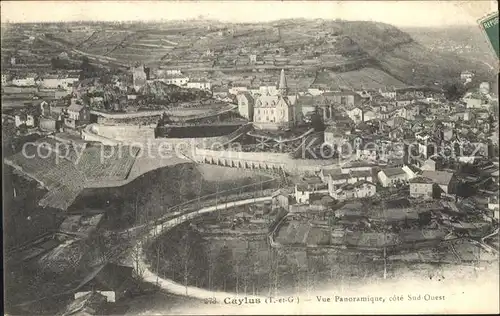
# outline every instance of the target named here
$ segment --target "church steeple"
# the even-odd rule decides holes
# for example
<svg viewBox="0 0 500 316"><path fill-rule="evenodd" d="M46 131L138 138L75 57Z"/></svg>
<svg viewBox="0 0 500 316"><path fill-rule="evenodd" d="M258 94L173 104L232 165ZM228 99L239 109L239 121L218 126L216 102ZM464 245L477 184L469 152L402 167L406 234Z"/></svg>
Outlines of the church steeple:
<svg viewBox="0 0 500 316"><path fill-rule="evenodd" d="M280 93L282 96L286 96L288 92L288 89L285 74L284 69L281 70L279 85L278 84L278 89Z"/></svg>

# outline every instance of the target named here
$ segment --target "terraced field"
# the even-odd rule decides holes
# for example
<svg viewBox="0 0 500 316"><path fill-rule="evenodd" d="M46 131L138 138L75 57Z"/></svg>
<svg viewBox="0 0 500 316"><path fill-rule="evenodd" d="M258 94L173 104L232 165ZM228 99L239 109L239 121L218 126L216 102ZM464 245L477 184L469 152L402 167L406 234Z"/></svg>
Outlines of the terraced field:
<svg viewBox="0 0 500 316"><path fill-rule="evenodd" d="M102 55L106 55L115 49L118 45L122 44L131 33L124 31L109 31L105 30L103 31L97 31L85 40L78 45L78 49L79 49L88 53ZM57 33L57 38L59 35Z"/></svg>
<svg viewBox="0 0 500 316"><path fill-rule="evenodd" d="M312 85L326 85L333 89L353 89L357 90L364 89L379 89L388 86L392 86L396 88L402 88L406 86L404 83L384 72L378 69L372 68L361 68L363 69L339 73L329 71L319 73Z"/></svg>
<svg viewBox="0 0 500 316"><path fill-rule="evenodd" d="M93 30L83 31L76 31L68 30L66 31L62 31L52 35L54 36L54 37L68 44L77 46L78 45L88 39L94 32Z"/></svg>
<svg viewBox="0 0 500 316"><path fill-rule="evenodd" d="M39 146L27 146L25 155L21 152L6 158L5 162L30 177L40 182L49 192L40 200L39 204L44 207L48 206L58 209L67 209L81 192L89 181L97 182L102 181L118 181L126 179L136 159L139 148L125 146L119 150L110 146L86 148L83 152L75 151L75 148L65 146L52 138L44 138L38 141ZM76 153L82 153L81 157Z"/></svg>

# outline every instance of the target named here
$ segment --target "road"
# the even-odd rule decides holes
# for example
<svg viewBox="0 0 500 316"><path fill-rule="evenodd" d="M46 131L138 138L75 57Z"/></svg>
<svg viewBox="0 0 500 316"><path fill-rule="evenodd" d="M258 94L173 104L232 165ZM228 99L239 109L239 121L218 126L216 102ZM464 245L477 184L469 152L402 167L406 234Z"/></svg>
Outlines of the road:
<svg viewBox="0 0 500 316"><path fill-rule="evenodd" d="M177 283L172 280L163 278L150 270L148 265L144 260L145 252L144 254L143 244L147 237L154 238L174 227L182 223L192 219L200 215L237 206L272 200L270 195L266 197L254 198L231 202L226 203L214 206L206 207L194 212L182 215L161 224L154 226L144 237L142 241L138 243L139 247L139 261L138 265L140 270L142 271L144 280L153 284L157 284L163 289L174 294L183 295L201 299L215 298L216 300L221 301L228 297L233 297L235 293L220 292L216 292L203 289L192 286L187 286ZM252 298L263 298L258 296L247 297Z"/></svg>

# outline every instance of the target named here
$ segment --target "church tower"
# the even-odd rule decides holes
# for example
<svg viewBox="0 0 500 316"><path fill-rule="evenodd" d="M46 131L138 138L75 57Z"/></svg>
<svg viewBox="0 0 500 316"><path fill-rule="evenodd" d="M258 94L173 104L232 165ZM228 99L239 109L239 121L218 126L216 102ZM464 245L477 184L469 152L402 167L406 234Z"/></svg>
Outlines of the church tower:
<svg viewBox="0 0 500 316"><path fill-rule="evenodd" d="M288 92L288 89L285 74L284 69L281 70L279 85L278 86L279 93L282 97L287 96Z"/></svg>

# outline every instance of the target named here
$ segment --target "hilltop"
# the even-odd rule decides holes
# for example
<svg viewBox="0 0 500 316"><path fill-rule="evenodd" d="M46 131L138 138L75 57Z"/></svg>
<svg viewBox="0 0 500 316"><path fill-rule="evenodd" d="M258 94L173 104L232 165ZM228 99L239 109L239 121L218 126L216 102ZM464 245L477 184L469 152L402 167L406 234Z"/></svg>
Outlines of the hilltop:
<svg viewBox="0 0 500 316"><path fill-rule="evenodd" d="M65 49L73 54L89 56L104 64L125 66L138 62L144 63L150 66L194 72L246 72L254 70L278 70L283 68L312 77L319 70L335 72L358 71L362 77L364 68L381 70L386 73L381 80L398 81L408 84L427 84L457 78L461 71L468 69L480 74L487 74L492 71L482 60L459 57L455 54L432 50L416 41L407 33L391 25L377 22L361 21L288 19L273 22L254 24L248 23L242 24L220 23L209 20L155 23L82 23L26 25L14 25L3 32L3 49L19 41L19 29L42 40L45 45L52 45L58 49ZM252 54L256 59L250 61Z"/></svg>

